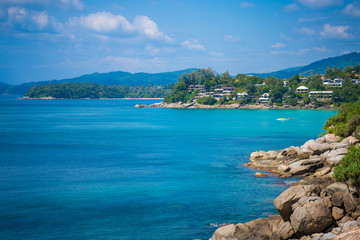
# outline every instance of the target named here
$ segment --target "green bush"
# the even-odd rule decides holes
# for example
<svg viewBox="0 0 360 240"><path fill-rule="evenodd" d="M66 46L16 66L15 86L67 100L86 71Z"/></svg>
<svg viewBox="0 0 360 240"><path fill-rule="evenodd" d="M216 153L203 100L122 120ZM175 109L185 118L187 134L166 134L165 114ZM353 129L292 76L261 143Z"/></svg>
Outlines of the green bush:
<svg viewBox="0 0 360 240"><path fill-rule="evenodd" d="M205 105L214 105L217 101L216 99L210 96L206 97L204 97L200 99L197 100L198 103Z"/></svg>
<svg viewBox="0 0 360 240"><path fill-rule="evenodd" d="M341 181L345 181L349 180L353 185L359 188L360 184L360 148L352 145L348 150L347 154L344 157L340 162L339 165L334 168L334 176L336 180Z"/></svg>

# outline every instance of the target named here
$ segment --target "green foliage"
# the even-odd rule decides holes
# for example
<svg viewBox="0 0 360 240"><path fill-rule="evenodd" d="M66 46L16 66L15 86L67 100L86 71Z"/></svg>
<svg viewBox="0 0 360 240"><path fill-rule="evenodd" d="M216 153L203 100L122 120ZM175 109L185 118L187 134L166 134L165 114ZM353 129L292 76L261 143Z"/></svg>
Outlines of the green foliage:
<svg viewBox="0 0 360 240"><path fill-rule="evenodd" d="M36 98L49 97L70 99L91 98L91 99L104 98L159 98L164 97L170 93L171 93L171 85L163 86L154 86L150 85L146 87L144 86L138 86L134 87L126 86L111 86L101 85L94 83L65 83L61 84L51 84L35 86L30 89L28 93L24 95L31 98Z"/></svg>
<svg viewBox="0 0 360 240"><path fill-rule="evenodd" d="M353 103L345 103L341 104L337 114L333 117L329 118L324 127L324 128L328 133L332 133L342 137L346 137L351 135L355 132L356 132L360 131L360 98L357 102Z"/></svg>
<svg viewBox="0 0 360 240"><path fill-rule="evenodd" d="M353 184L359 188L360 186L360 148L352 145L353 146L350 146L347 153L344 157L340 162L339 165L334 168L334 176L336 180L341 181L348 181L348 180Z"/></svg>
<svg viewBox="0 0 360 240"><path fill-rule="evenodd" d="M214 105L217 101L216 99L210 96L206 97L204 97L200 99L197 100L198 103L205 105Z"/></svg>

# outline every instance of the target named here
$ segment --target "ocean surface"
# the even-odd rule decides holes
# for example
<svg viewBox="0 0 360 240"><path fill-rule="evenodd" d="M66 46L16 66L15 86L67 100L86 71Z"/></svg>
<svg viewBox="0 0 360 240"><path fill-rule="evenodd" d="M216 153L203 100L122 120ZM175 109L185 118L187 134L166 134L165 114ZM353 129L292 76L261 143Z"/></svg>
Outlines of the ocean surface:
<svg viewBox="0 0 360 240"><path fill-rule="evenodd" d="M279 179L274 177L256 178L252 175L257 171L243 167L252 151L281 149L293 145L297 146L319 135L326 120L337 112L321 110L264 110L164 109L132 108L136 104L150 104L162 100L19 100L14 96L0 96L0 239L32 239L36 240L51 239L74 239L165 240L208 239L220 224L244 222L277 213L272 203L276 196L288 187L287 183L295 179ZM276 121L282 117L292 119L285 121Z"/></svg>

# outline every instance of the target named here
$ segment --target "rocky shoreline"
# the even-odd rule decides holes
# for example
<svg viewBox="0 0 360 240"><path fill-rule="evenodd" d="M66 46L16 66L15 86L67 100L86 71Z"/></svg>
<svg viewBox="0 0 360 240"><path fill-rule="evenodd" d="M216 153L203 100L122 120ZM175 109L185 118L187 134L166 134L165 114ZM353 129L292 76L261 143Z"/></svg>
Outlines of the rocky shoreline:
<svg viewBox="0 0 360 240"><path fill-rule="evenodd" d="M303 178L282 193L274 200L275 207L280 214L258 219L245 223L231 224L218 228L210 240L283 240L287 239L314 240L360 240L360 195L357 190L344 183L335 182L332 176L334 168L344 156L351 145L360 146L360 140L353 137L349 137L341 141L337 136L329 134L314 140L310 140L300 147L290 147L282 150L272 151L260 151L250 154L250 161L246 166L256 169L267 171L279 177L299 176ZM260 173L258 176L264 177Z"/></svg>
<svg viewBox="0 0 360 240"><path fill-rule="evenodd" d="M310 104L302 106L291 106L289 105L279 106L263 104L257 103L259 104L241 104L237 103L229 104L204 105L203 105L196 102L186 103L179 102L177 103L171 103L159 102L161 103L150 104L152 105L139 104L135 105L135 108L163 108L186 109L336 109L336 107L332 105L325 106L321 107L318 107L313 104Z"/></svg>

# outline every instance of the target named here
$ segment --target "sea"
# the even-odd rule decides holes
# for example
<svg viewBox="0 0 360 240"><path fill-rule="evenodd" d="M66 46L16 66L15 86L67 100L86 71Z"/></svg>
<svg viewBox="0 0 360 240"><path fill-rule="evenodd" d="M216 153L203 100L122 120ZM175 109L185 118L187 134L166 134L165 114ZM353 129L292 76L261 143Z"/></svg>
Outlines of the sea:
<svg viewBox="0 0 360 240"><path fill-rule="evenodd" d="M158 99L49 100L21 100L16 96L0 96L0 240L82 239L87 240L174 240L209 239L217 228L223 224L245 222L278 213L273 204L274 199L296 178L283 179L274 177L257 178L252 175L257 171L244 166L252 151L281 149L291 146L299 146L322 133L322 128L328 118L335 115L337 111L323 110L254 110L232 109L180 109L134 108L136 104L149 104L162 101ZM288 120L279 121L280 117Z"/></svg>

